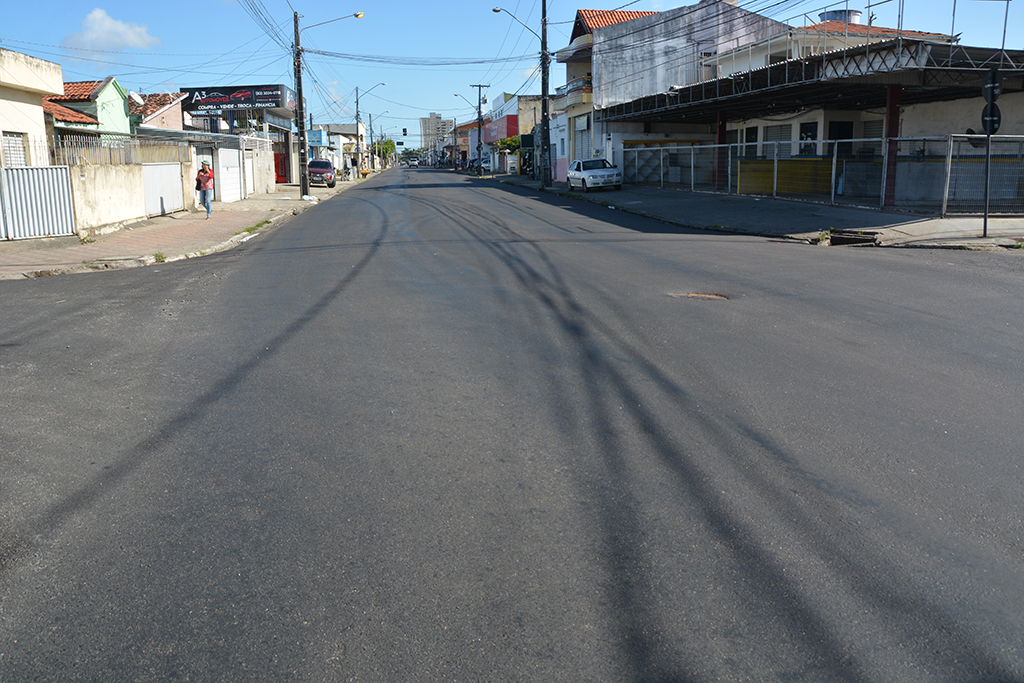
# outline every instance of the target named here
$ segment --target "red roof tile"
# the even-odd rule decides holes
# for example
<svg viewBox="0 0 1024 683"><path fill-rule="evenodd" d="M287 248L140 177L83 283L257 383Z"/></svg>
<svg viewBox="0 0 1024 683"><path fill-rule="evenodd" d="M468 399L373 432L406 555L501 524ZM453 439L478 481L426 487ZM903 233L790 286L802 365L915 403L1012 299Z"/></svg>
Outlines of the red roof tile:
<svg viewBox="0 0 1024 683"><path fill-rule="evenodd" d="M139 96L144 100L144 104L139 104L130 96L128 101L130 113L134 115L142 115L144 118L152 115L166 107L184 99L187 95L183 93L154 93L152 94L140 94Z"/></svg>
<svg viewBox="0 0 1024 683"><path fill-rule="evenodd" d="M588 31L591 32L596 28L604 27L613 25L634 19L652 15L658 13L651 11L630 11L608 10L599 10L579 9L578 14Z"/></svg>
<svg viewBox="0 0 1024 683"><path fill-rule="evenodd" d="M64 82L64 95L53 96L48 99L55 101L66 101L70 102L81 101L88 101L91 95L104 81L88 81L84 82Z"/></svg>
<svg viewBox="0 0 1024 683"><path fill-rule="evenodd" d="M581 36L592 33L595 28L605 27L658 13L656 12L642 11L601 10L579 9L577 13L570 41L574 40Z"/></svg>
<svg viewBox="0 0 1024 683"><path fill-rule="evenodd" d="M828 20L826 21L804 26L799 29L803 31L822 32L833 34L867 35L885 37L894 37L900 34L907 37L924 38L939 38L948 40L949 36L945 34L905 30L901 32L896 29L843 22L841 21Z"/></svg>
<svg viewBox="0 0 1024 683"><path fill-rule="evenodd" d="M48 99L44 99L42 103L44 112L52 115L56 121L71 123L78 123L99 125L100 122L96 119L85 114L53 102Z"/></svg>

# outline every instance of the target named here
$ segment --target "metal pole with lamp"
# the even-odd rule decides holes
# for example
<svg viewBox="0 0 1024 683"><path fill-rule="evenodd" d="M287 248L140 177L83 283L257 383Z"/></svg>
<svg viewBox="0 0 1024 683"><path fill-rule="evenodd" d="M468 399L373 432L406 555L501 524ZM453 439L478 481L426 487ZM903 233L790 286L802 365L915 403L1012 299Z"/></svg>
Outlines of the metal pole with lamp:
<svg viewBox="0 0 1024 683"><path fill-rule="evenodd" d="M363 18L365 13L359 12L308 26L300 30L299 25L299 16L297 12L293 12L294 28L294 53L293 57L297 99L296 110L297 126L299 149L299 159L300 191L302 196L308 195L309 191L308 168L308 159L306 135L304 102L302 84L302 50L300 40L301 31L318 26L347 18Z"/></svg>
<svg viewBox="0 0 1024 683"><path fill-rule="evenodd" d="M478 100L477 110L478 116L478 143L477 147L478 157L478 162L482 145L480 139L480 132L482 117L479 102ZM466 98L457 93L453 96L460 97L472 107L474 105ZM470 86L473 87L481 87L479 88L489 87L487 84L482 86ZM467 155L469 151L467 148Z"/></svg>
<svg viewBox="0 0 1024 683"><path fill-rule="evenodd" d="M370 146L370 153L371 151L370 162L371 170L376 170L376 154L379 150L376 149L374 143L374 135L372 121L372 114L368 114L369 122ZM390 112L386 110L377 116L380 117ZM378 137L378 144L380 141L380 137Z"/></svg>
<svg viewBox="0 0 1024 683"><path fill-rule="evenodd" d="M492 12L499 13L504 12L541 40L541 51L540 60L542 80L541 108L541 179L543 187L550 187L552 182L551 175L549 120L549 79L550 57L547 47L547 0L542 0L541 34L539 35L509 11L499 7L493 8Z"/></svg>
<svg viewBox="0 0 1024 683"><path fill-rule="evenodd" d="M482 89L490 87L489 85L472 85L469 87L474 87L478 89L477 118L477 125L478 133L476 149L477 153L477 175L482 175ZM454 96L462 97L458 93Z"/></svg>
<svg viewBox="0 0 1024 683"><path fill-rule="evenodd" d="M357 172L357 177L362 178L362 139L359 127L361 123L359 104L359 89L357 85L355 93L356 99L356 118ZM373 86L366 92L367 94L377 87L382 85L387 86L384 81Z"/></svg>

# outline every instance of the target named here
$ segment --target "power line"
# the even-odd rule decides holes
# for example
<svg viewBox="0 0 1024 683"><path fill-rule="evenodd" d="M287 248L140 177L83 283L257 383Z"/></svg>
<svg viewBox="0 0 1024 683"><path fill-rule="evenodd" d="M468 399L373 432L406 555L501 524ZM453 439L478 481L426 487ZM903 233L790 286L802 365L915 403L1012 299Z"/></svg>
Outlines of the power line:
<svg viewBox="0 0 1024 683"><path fill-rule="evenodd" d="M427 58L420 57L416 58L372 55L362 55L316 50L303 50L307 52L345 61L407 67L467 66L499 63L520 62L538 58L537 53L499 58L459 58L449 57Z"/></svg>

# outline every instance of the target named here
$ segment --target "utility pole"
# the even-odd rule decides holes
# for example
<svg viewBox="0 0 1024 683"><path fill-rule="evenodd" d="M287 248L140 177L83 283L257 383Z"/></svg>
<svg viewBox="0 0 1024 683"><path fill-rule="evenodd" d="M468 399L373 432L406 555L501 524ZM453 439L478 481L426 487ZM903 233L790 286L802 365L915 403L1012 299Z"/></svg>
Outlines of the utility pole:
<svg viewBox="0 0 1024 683"><path fill-rule="evenodd" d="M549 72L550 58L547 45L547 0L542 0L541 37L542 94L542 119L541 123L543 168L542 187L550 187L552 183L551 174L549 116Z"/></svg>
<svg viewBox="0 0 1024 683"><path fill-rule="evenodd" d="M478 163L477 168L477 175L482 175L482 93L482 89L490 87L489 85L472 85L469 87L474 87L478 89L478 135L476 151L477 151L477 159Z"/></svg>
<svg viewBox="0 0 1024 683"><path fill-rule="evenodd" d="M372 113L368 115L369 120L370 156L370 167L373 171L375 167L375 161L374 138L372 122Z"/></svg>
<svg viewBox="0 0 1024 683"><path fill-rule="evenodd" d="M304 103L302 85L302 73L299 19L298 13L294 11L294 64L297 98L297 130L298 128L300 190L301 196L309 195L309 186L307 169L308 165L306 138Z"/></svg>
<svg viewBox="0 0 1024 683"><path fill-rule="evenodd" d="M356 115L356 129L355 133L357 138L356 142L357 156L357 179L362 177L361 171L362 169L362 148L360 132L359 90L357 85L355 89Z"/></svg>

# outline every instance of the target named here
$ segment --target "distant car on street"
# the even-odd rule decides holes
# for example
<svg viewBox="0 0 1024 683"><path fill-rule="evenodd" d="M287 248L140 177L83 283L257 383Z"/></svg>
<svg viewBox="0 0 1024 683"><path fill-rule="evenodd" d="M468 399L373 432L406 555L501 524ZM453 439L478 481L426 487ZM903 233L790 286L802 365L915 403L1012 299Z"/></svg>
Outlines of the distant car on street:
<svg viewBox="0 0 1024 683"><path fill-rule="evenodd" d="M334 188L336 184L336 173L333 164L330 160L324 160L314 159L308 161L308 174L310 183L321 183L330 188Z"/></svg>
<svg viewBox="0 0 1024 683"><path fill-rule="evenodd" d="M418 167L419 165L419 160L415 158L411 159L408 161L410 167Z"/></svg>
<svg viewBox="0 0 1024 683"><path fill-rule="evenodd" d="M622 186L622 171L604 159L587 159L585 160L576 160L570 165L567 175L568 186L570 190L577 186L584 192L601 187L611 187L619 191Z"/></svg>

